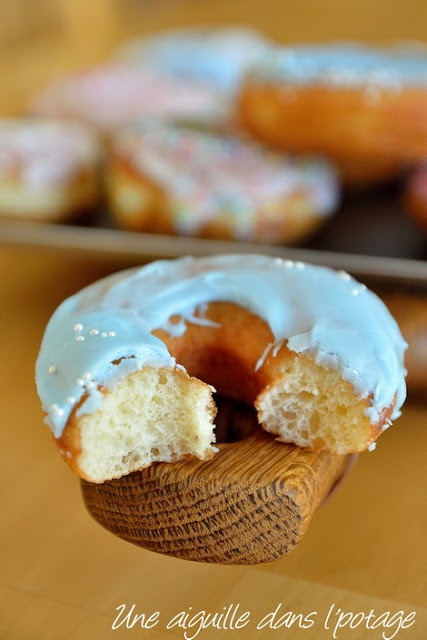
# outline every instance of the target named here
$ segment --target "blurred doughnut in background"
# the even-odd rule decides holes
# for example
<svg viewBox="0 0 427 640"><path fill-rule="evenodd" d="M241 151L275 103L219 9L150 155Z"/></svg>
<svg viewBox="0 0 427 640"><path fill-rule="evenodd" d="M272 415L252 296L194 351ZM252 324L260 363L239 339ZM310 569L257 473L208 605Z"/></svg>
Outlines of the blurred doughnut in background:
<svg viewBox="0 0 427 640"><path fill-rule="evenodd" d="M89 123L107 132L116 127L134 122L149 117L179 118L204 121L221 120L225 114L226 105L221 95L207 83L197 82L193 80L175 77L151 67L134 68L116 63L107 63L66 77L49 86L32 102L31 109L33 113L47 117L69 118Z"/></svg>
<svg viewBox="0 0 427 640"><path fill-rule="evenodd" d="M62 221L82 213L96 206L99 201L99 166L101 154L100 141L96 132L86 125L77 123L25 118L0 119L0 216L18 219L22 218L47 222Z"/></svg>
<svg viewBox="0 0 427 640"><path fill-rule="evenodd" d="M170 124L152 123L118 132L113 136L106 168L106 180L109 205L120 227L132 230L223 239L276 243L293 243L313 233L335 210L339 201L338 181L333 168L323 159L311 157L295 157L270 151L245 140Z"/></svg>
<svg viewBox="0 0 427 640"><path fill-rule="evenodd" d="M335 160L342 171L344 180L358 184L388 177L402 164L416 161L426 155L427 147L427 48L422 46L393 47L378 49L355 44L329 44L329 45L277 47L251 68L239 96L239 114L242 127L246 127L259 140L285 150L325 153Z"/></svg>
<svg viewBox="0 0 427 640"><path fill-rule="evenodd" d="M241 27L218 28L208 27L202 27L195 29L185 29L173 31L167 31L155 36L135 39L122 45L118 50L117 55L118 60L143 68L149 66L176 77L184 78L211 85L226 95L233 95L238 88L247 69L270 51L272 45L259 33L252 29Z"/></svg>

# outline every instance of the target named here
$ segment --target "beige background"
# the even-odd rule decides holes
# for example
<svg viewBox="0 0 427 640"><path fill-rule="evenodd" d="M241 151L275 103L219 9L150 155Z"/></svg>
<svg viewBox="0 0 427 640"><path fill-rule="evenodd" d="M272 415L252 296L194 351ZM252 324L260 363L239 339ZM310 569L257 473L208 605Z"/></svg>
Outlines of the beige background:
<svg viewBox="0 0 427 640"><path fill-rule="evenodd" d="M82 505L78 480L59 458L43 421L33 382L34 363L45 324L57 304L68 294L119 266L85 261L67 256L0 247L1 381L2 399L0 465L1 506L0 531L0 638L10 640L91 639L118 637L161 639L184 637L178 631L110 630L118 604L136 604L138 613L160 610L162 622L180 610L189 608L214 611L234 602L251 611L254 621L282 602L285 610L306 613L317 609L320 621L309 631L254 632L252 626L235 632L203 632L199 638L281 638L327 640L333 635L320 627L331 603L350 611L417 611L417 625L396 636L410 640L423 640L427 623L423 579L426 516L422 488L425 463L427 409L413 400L408 402L402 418L383 436L374 454L364 454L340 492L318 513L301 546L281 561L260 567L240 568L198 565L150 554L117 539L93 522ZM123 35L188 23L243 22L256 25L284 42L299 39L355 38L378 42L423 36L423 2L301 0L297 2L201 1L103 2L99 0L23 1L0 0L0 103L3 114L21 110L34 90L63 71L101 59ZM338 634L342 640L379 640L381 631L364 632L359 629Z"/></svg>

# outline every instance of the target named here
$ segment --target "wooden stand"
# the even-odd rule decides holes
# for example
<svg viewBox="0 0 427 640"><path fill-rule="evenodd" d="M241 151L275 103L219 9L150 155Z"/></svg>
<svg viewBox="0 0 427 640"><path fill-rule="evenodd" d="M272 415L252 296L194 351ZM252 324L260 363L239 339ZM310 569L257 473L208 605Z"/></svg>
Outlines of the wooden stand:
<svg viewBox="0 0 427 640"><path fill-rule="evenodd" d="M102 526L123 539L149 550L189 560L225 564L253 564L272 561L283 556L296 546L306 531L315 512L351 465L356 456L334 456L325 452L315 453L275 441L273 437L259 429L243 441L218 445L219 451L211 460L205 461L189 458L176 463L157 463L146 469L99 485L81 480L83 496L87 509Z"/></svg>

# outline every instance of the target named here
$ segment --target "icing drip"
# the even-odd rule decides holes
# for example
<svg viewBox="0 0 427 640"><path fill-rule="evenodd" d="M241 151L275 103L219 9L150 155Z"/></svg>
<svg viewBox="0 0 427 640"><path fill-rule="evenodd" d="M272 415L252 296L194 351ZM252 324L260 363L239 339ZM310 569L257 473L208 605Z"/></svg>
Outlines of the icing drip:
<svg viewBox="0 0 427 640"><path fill-rule="evenodd" d="M128 160L134 169L148 176L167 191L173 206L176 230L181 233L190 233L201 228L210 220L220 216L230 219L240 238L251 237L257 217L263 214L272 217L286 217L286 206L282 200L304 192L311 203L307 206L313 214L323 217L332 213L338 202L338 185L336 176L332 168L325 160L307 157L295 158L265 150L254 144L233 138L209 134L172 125L153 123L149 126L129 129L115 136L114 147L117 153Z"/></svg>
<svg viewBox="0 0 427 640"><path fill-rule="evenodd" d="M99 143L95 134L90 128L76 123L56 122L49 122L27 119L5 119L0 121L0 178L17 177L28 185L39 186L62 183L72 178L84 168L92 168L97 161L99 154Z"/></svg>
<svg viewBox="0 0 427 640"><path fill-rule="evenodd" d="M272 347L277 355L278 344L286 340L290 350L308 354L322 366L336 367L362 398L372 396L373 403L367 414L372 423L397 397L393 417L397 417L406 395L403 360L406 345L394 320L381 300L348 275L328 269L261 256L236 256L232 255L196 259L189 257L173 261L156 261L144 267L121 272L91 285L62 303L52 317L45 332L36 366L37 388L55 437L60 437L71 411L86 393L87 399L79 409L79 415L96 411L101 399L98 387L110 388L130 373L147 365L172 368L176 364L162 341L150 334L156 327L180 334L185 328L184 324L172 325L168 322L172 315L180 315L191 323L195 310L212 301L230 301L245 307L265 320L275 337Z"/></svg>
<svg viewBox="0 0 427 640"><path fill-rule="evenodd" d="M377 96L374 92L376 87L387 89L398 89L402 86L427 86L427 48L422 46L392 47L388 49L376 49L350 44L344 44L309 46L297 46L286 48L277 47L251 68L251 79L263 81L284 81L298 85L317 83L350 87L367 85L372 87L371 94L367 95L367 99L375 101Z"/></svg>

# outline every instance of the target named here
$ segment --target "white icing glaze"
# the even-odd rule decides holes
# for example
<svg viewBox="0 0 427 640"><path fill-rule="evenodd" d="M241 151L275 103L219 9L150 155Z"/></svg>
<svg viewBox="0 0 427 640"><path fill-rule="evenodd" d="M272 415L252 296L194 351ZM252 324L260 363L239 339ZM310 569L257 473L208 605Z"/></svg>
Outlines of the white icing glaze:
<svg viewBox="0 0 427 640"><path fill-rule="evenodd" d="M427 86L427 47L419 46L393 47L383 49L366 47L349 43L341 44L315 45L284 47L274 49L250 69L250 79L262 81L282 81L297 85L320 84L343 86L368 86L373 88L398 89L402 86ZM378 98L378 94L372 91L365 97L373 102Z"/></svg>
<svg viewBox="0 0 427 640"><path fill-rule="evenodd" d="M406 345L394 320L381 300L353 279L329 269L256 255L244 256L231 255L196 259L189 257L173 261L157 261L146 266L119 273L95 283L63 302L53 315L46 329L36 366L36 381L39 394L55 437L60 437L72 409L86 393L88 398L79 409L78 416L90 413L98 409L101 397L98 387L111 387L130 373L148 365L174 368L175 363L163 342L150 333L156 328L162 328L174 335L183 335L187 322L194 322L194 313L201 305L214 301L231 301L248 309L268 322L274 336L274 347L284 340L292 351L307 354L322 366L337 368L353 386L359 397L372 398L372 405L366 413L374 424L382 411L396 401L393 417L397 417L406 395L403 360ZM171 325L168 321L172 315L180 315L180 323ZM360 292L356 297L352 292L356 289Z"/></svg>
<svg viewBox="0 0 427 640"><path fill-rule="evenodd" d="M256 31L246 28L202 28L165 32L155 36L134 40L124 44L118 51L119 59L135 65L150 65L175 77L187 78L208 83L227 93L235 91L247 68L265 55L271 47Z"/></svg>
<svg viewBox="0 0 427 640"><path fill-rule="evenodd" d="M121 157L125 158L137 171L150 178L167 191L172 209L176 231L180 233L193 233L218 216L225 217L231 221L237 237L251 239L258 216L286 218L285 199L303 193L307 195L307 207L313 215L324 217L333 213L338 203L339 195L337 176L326 160L307 157L296 158L266 150L252 143L228 137L214 135L172 125L152 123L152 126L134 127L116 134L113 140L113 148Z"/></svg>
<svg viewBox="0 0 427 640"><path fill-rule="evenodd" d="M118 65L107 65L94 68L63 79L47 88L33 105L33 111L39 114L60 117L72 117L108 129L149 117L182 118L210 118L222 116L225 107L217 92L209 87L183 79L175 78L151 68L136 69Z"/></svg>
<svg viewBox="0 0 427 640"><path fill-rule="evenodd" d="M77 123L48 121L24 119L0 119L0 179L15 177L30 186L39 187L66 182L86 168L93 169L99 159L100 151L99 140L95 134L90 128Z"/></svg>

